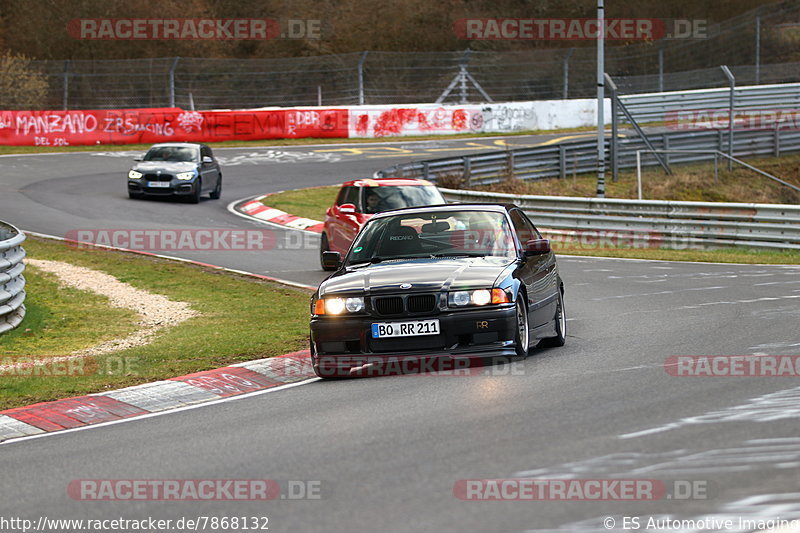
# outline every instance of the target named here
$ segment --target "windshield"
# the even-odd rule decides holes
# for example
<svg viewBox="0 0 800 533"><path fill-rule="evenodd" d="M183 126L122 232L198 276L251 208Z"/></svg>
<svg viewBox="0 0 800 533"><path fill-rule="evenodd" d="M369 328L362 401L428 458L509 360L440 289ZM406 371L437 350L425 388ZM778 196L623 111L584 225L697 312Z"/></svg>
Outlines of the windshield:
<svg viewBox="0 0 800 533"><path fill-rule="evenodd" d="M410 185L412 186L388 186L362 187L361 198L364 212L372 214L388 210L407 207L416 207L430 205L439 205L447 203L435 186Z"/></svg>
<svg viewBox="0 0 800 533"><path fill-rule="evenodd" d="M387 260L434 257L497 256L516 257L516 251L511 230L503 213L472 210L454 210L428 213L403 214L371 220L358 235L346 260L346 265L381 262Z"/></svg>
<svg viewBox="0 0 800 533"><path fill-rule="evenodd" d="M179 162L192 162L198 160L198 150L192 147L170 146L158 146L150 149L143 158L144 161L156 161Z"/></svg>

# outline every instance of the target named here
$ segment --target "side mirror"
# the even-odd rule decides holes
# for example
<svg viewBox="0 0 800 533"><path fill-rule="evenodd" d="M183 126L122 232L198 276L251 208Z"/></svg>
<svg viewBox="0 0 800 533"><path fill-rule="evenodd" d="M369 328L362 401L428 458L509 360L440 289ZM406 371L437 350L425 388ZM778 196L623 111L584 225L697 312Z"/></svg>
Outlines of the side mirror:
<svg viewBox="0 0 800 533"><path fill-rule="evenodd" d="M213 163L213 159L209 156L204 156L202 159L202 163L205 164L211 164Z"/></svg>
<svg viewBox="0 0 800 533"><path fill-rule="evenodd" d="M347 203L339 206L339 209L340 213L345 214L355 214L356 210L355 204Z"/></svg>
<svg viewBox="0 0 800 533"><path fill-rule="evenodd" d="M338 269L341 265L341 256L340 252L334 251L324 251L322 254L322 264L325 269L329 269L333 270Z"/></svg>
<svg viewBox="0 0 800 533"><path fill-rule="evenodd" d="M531 239L525 243L525 255L527 256L540 255L548 253L551 251L550 241L547 239Z"/></svg>
<svg viewBox="0 0 800 533"><path fill-rule="evenodd" d="M138 162L142 162L143 160L143 156L138 156L134 158L133 161Z"/></svg>

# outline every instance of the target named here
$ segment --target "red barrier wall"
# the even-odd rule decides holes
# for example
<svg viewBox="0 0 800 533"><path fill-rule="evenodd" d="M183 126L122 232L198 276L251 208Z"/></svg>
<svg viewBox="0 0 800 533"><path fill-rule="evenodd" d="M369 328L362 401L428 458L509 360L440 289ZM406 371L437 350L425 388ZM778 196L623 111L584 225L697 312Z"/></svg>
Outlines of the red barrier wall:
<svg viewBox="0 0 800 533"><path fill-rule="evenodd" d="M52 111L0 111L0 145L58 146L77 145L150 143L174 141L215 142L234 140L249 140L314 137L331 138L348 138L348 109L283 109L204 111L188 111L177 108L153 108L148 109Z"/></svg>

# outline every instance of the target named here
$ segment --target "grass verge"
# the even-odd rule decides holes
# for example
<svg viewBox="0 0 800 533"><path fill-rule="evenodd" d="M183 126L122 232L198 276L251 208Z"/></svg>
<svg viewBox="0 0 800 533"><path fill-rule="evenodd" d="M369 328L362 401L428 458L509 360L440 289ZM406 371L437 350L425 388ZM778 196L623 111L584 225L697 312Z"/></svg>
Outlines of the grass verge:
<svg viewBox="0 0 800 533"><path fill-rule="evenodd" d="M128 253L94 249L77 249L60 242L31 237L24 245L30 257L62 261L106 272L129 284L176 300L189 302L201 315L160 333L152 343L93 358L78 375L18 375L0 374L0 409L124 387L223 366L238 362L278 355L307 347L308 292L257 279L202 267ZM135 316L130 312L109 307L102 296L59 287L52 277L32 269L26 270L28 314L19 329L3 335L0 350L0 365L13 357L58 356L112 338L123 336L133 330Z"/></svg>
<svg viewBox="0 0 800 533"><path fill-rule="evenodd" d="M734 202L800 204L800 193L738 165L734 165L733 170L728 172L726 162L720 162L718 169L718 179L714 178L713 163L704 163L672 165L673 175L666 175L660 167L642 169L643 199L714 202ZM565 179L556 178L532 181L508 179L496 185L473 187L477 189L516 194L591 197L596 196L597 180L595 175L578 174L574 175L569 173ZM746 159L748 163L796 186L800 186L800 155L789 155L780 157ZM606 198L638 198L636 171L621 171L617 182L613 182L607 173L605 184Z"/></svg>
<svg viewBox="0 0 800 533"><path fill-rule="evenodd" d="M263 204L283 211L298 216L320 221L324 221L326 210L333 204L341 185L336 185L295 190L272 194L262 200Z"/></svg>

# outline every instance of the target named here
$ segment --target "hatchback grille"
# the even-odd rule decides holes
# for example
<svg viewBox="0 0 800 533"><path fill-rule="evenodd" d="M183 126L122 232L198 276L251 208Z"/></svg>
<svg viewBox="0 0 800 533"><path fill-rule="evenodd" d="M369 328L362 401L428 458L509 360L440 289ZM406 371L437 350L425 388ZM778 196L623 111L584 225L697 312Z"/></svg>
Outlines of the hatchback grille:
<svg viewBox="0 0 800 533"><path fill-rule="evenodd" d="M148 181L171 181L173 176L170 174L162 174L148 173L143 177Z"/></svg>
<svg viewBox="0 0 800 533"><path fill-rule="evenodd" d="M393 315L402 314L404 309L402 297L386 297L384 298L379 298L375 299L374 304L375 308L380 315Z"/></svg>
<svg viewBox="0 0 800 533"><path fill-rule="evenodd" d="M413 313L422 312L430 312L436 307L436 295L426 294L424 295L409 295L407 301L408 311Z"/></svg>

